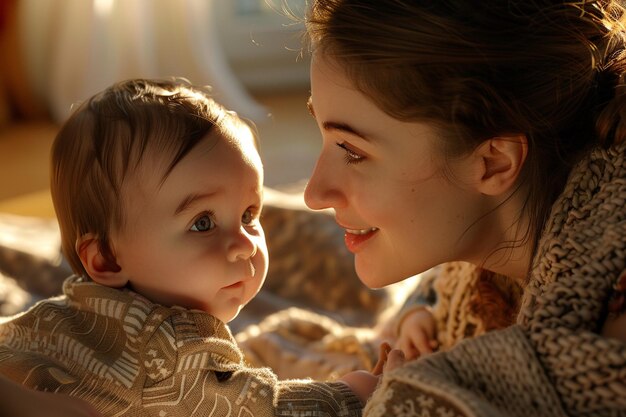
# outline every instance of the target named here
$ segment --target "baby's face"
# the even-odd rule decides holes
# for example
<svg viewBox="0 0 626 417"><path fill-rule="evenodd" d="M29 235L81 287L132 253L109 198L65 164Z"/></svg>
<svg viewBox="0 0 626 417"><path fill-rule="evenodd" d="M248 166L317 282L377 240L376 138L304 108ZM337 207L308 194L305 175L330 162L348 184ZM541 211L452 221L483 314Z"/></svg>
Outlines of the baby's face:
<svg viewBox="0 0 626 417"><path fill-rule="evenodd" d="M268 256L264 233L259 221L262 204L263 182L262 163L248 128L238 131L235 139L225 137L218 133L212 133L202 140L172 171L161 185L165 164L148 154L137 174L130 177L124 186L125 222L121 230L111 238L117 262L126 276L132 289L154 302L168 306L176 305L205 311L227 323L236 317L241 308L251 300L261 288L267 272Z"/></svg>

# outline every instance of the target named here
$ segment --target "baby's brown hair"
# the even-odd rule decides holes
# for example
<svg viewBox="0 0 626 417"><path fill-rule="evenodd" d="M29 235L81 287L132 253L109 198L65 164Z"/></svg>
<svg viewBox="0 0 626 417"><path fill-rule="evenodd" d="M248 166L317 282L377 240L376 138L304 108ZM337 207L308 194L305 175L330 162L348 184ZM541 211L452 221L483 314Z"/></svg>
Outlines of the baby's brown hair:
<svg viewBox="0 0 626 417"><path fill-rule="evenodd" d="M111 232L124 226L122 187L127 176L135 171L148 151L156 151L169 162L162 176L162 182L177 164L215 127L228 133L233 123L239 125L243 123L235 113L227 111L210 96L207 89L192 86L185 80L156 80L134 79L117 83L97 94L79 106L61 128L53 144L51 156L51 193L61 232L63 252L76 274L87 275L78 255L77 241L88 232L97 238L100 251L109 268L116 269L115 254L110 241Z"/></svg>

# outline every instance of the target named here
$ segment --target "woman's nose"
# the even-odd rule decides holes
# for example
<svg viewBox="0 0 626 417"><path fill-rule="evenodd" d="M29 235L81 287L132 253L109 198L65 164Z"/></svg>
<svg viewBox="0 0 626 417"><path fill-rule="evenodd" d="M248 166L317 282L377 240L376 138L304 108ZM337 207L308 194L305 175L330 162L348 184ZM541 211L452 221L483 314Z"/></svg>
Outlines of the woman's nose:
<svg viewBox="0 0 626 417"><path fill-rule="evenodd" d="M243 226L238 230L233 232L229 238L227 252L227 257L230 262L234 262L238 260L243 260L251 258L256 254L257 246L252 235L251 236Z"/></svg>
<svg viewBox="0 0 626 417"><path fill-rule="evenodd" d="M329 208L343 208L347 203L345 192L342 188L345 185L338 176L337 171L323 153L319 158L305 189L304 198L306 204L310 209L319 210Z"/></svg>

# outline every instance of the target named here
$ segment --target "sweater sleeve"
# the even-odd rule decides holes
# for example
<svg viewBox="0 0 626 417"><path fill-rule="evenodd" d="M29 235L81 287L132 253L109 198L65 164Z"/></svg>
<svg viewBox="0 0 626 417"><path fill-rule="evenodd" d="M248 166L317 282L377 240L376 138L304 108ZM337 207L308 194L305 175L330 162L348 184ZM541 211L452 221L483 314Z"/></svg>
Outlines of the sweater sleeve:
<svg viewBox="0 0 626 417"><path fill-rule="evenodd" d="M346 384L339 382L318 382L307 380L289 380L279 382L277 388L276 416L355 416L361 416L363 406L360 401Z"/></svg>
<svg viewBox="0 0 626 417"><path fill-rule="evenodd" d="M482 336L460 342L454 348L413 361L384 376L381 385L374 393L364 410L364 416L371 417L418 416L435 415L455 417L519 417L530 415L540 417L565 417L560 401L524 332L518 325L507 329L488 333Z"/></svg>

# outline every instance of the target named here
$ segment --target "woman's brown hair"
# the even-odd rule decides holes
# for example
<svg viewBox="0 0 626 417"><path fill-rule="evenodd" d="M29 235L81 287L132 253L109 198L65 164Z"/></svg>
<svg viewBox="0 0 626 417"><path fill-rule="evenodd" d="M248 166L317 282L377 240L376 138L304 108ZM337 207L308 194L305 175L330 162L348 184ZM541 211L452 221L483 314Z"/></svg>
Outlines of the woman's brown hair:
<svg viewBox="0 0 626 417"><path fill-rule="evenodd" d="M606 146L623 141L626 134L626 102L622 75L626 69L624 18L624 7L619 1L475 0L314 0L306 18L307 35L314 53L321 53L339 63L358 89L373 100L384 112L400 120L429 122L440 128L445 155L453 157L465 154L487 139L505 134L523 134L528 138L529 153L520 177L529 191L523 208L530 220L530 230L525 234L534 247L554 201L563 188L572 167L589 148L596 146Z"/></svg>

